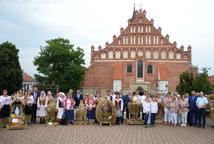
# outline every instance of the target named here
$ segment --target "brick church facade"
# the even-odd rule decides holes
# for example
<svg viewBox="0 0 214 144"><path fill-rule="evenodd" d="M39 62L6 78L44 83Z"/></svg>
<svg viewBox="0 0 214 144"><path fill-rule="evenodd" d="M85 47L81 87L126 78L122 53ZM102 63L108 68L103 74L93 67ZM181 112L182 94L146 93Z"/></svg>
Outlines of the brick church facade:
<svg viewBox="0 0 214 144"><path fill-rule="evenodd" d="M146 11L141 9L137 10L134 9L132 17L128 21L128 25L125 29L121 27L119 36L113 36L113 41L110 43L106 42L104 49L100 45L96 51L94 46L91 46L91 63L86 72L84 77L83 90L84 93L89 93L94 94L98 88L101 90L104 95L105 90L111 89L115 91L134 91L137 89L142 89L148 91L152 93L165 93L169 91L174 92L179 81L179 76L181 72L185 71L190 69L192 64L191 61L191 46L188 46L186 51L182 45L179 49L176 42L171 43L169 40L169 35L163 36L161 33L161 28L154 28L154 19L148 20L146 16Z"/></svg>

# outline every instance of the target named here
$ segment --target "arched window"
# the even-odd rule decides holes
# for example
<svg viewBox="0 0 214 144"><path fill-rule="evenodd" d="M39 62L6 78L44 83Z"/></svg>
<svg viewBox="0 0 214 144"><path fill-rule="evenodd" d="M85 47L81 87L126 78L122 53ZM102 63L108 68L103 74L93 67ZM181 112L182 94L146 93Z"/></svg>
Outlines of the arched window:
<svg viewBox="0 0 214 144"><path fill-rule="evenodd" d="M127 66L127 73L132 73L132 64L129 63Z"/></svg>
<svg viewBox="0 0 214 144"><path fill-rule="evenodd" d="M148 65L147 68L147 73L152 74L153 72L153 66L152 65Z"/></svg>
<svg viewBox="0 0 214 144"><path fill-rule="evenodd" d="M138 62L138 70L137 77L139 78L143 78L143 62L144 61L140 60Z"/></svg>

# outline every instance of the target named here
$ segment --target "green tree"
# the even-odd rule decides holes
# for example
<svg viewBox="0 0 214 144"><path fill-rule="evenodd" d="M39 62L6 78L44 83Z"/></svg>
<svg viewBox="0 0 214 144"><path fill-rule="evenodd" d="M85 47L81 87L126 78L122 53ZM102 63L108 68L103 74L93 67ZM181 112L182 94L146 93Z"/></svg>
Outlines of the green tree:
<svg viewBox="0 0 214 144"><path fill-rule="evenodd" d="M74 49L74 45L70 44L70 41L66 39L60 38L56 38L58 39L54 39L46 41L47 45L48 46L42 47L41 46L41 50L38 56L34 58L34 65L37 66L37 70L38 70L40 74L39 75L35 75L35 77L40 83L50 85L54 84L60 86L61 90L66 91L71 88L74 89L78 89L81 87L82 81L84 77L85 67L83 66L85 62L83 58L84 56L84 50L78 47Z"/></svg>
<svg viewBox="0 0 214 144"><path fill-rule="evenodd" d="M200 73L198 67L193 66L191 71L188 71L181 73L179 78L180 80L178 85L176 89L180 94L183 94L187 92L190 93L194 90L198 92L203 91L206 93L210 92L212 89L212 87L210 83L209 84L208 75L208 69L204 67Z"/></svg>
<svg viewBox="0 0 214 144"><path fill-rule="evenodd" d="M193 87L193 82L194 78L193 73L186 71L182 73L181 73L179 77L179 83L176 89L177 89L177 91L181 94L185 94L186 92L190 93L192 91Z"/></svg>
<svg viewBox="0 0 214 144"><path fill-rule="evenodd" d="M19 61L19 57L18 54L19 50L15 48L17 47L16 46L9 42L5 42L1 44L0 45L0 70L0 91L2 92L3 89L7 89L9 94L11 94L21 89L22 88L23 74Z"/></svg>
<svg viewBox="0 0 214 144"><path fill-rule="evenodd" d="M193 82L193 86L194 90L199 92L200 91L204 91L206 93L210 92L212 89L212 87L208 79L208 69L206 68L202 68L202 72L201 73L197 73Z"/></svg>

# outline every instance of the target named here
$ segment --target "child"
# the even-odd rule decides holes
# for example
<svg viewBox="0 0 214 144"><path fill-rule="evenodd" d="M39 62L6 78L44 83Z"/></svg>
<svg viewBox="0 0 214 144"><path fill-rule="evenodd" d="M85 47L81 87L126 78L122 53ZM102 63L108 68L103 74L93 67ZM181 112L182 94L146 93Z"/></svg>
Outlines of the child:
<svg viewBox="0 0 214 144"><path fill-rule="evenodd" d="M115 97L114 102L116 109L116 124L120 125L119 124L121 123L123 108L123 101L120 97L120 93L118 92L116 92L116 99Z"/></svg>
<svg viewBox="0 0 214 144"><path fill-rule="evenodd" d="M147 128L148 127L147 124L149 116L149 114L151 111L151 107L150 102L148 97L146 97L144 103L143 101L143 106L144 120L144 127Z"/></svg>
<svg viewBox="0 0 214 144"><path fill-rule="evenodd" d="M170 112L171 122L174 127L176 127L177 123L177 116L178 108L177 103L175 97L173 97L172 96L171 101L169 105Z"/></svg>
<svg viewBox="0 0 214 144"><path fill-rule="evenodd" d="M151 109L151 126L155 127L155 124L156 114L158 111L158 104L155 97L153 97L151 103L150 101Z"/></svg>

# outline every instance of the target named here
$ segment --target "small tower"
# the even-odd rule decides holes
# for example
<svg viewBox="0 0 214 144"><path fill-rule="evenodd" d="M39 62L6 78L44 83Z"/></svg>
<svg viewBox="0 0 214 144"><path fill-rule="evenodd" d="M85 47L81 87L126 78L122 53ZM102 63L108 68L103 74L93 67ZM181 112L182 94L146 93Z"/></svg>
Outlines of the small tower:
<svg viewBox="0 0 214 144"><path fill-rule="evenodd" d="M180 48L181 51L184 51L184 47L183 44Z"/></svg>

